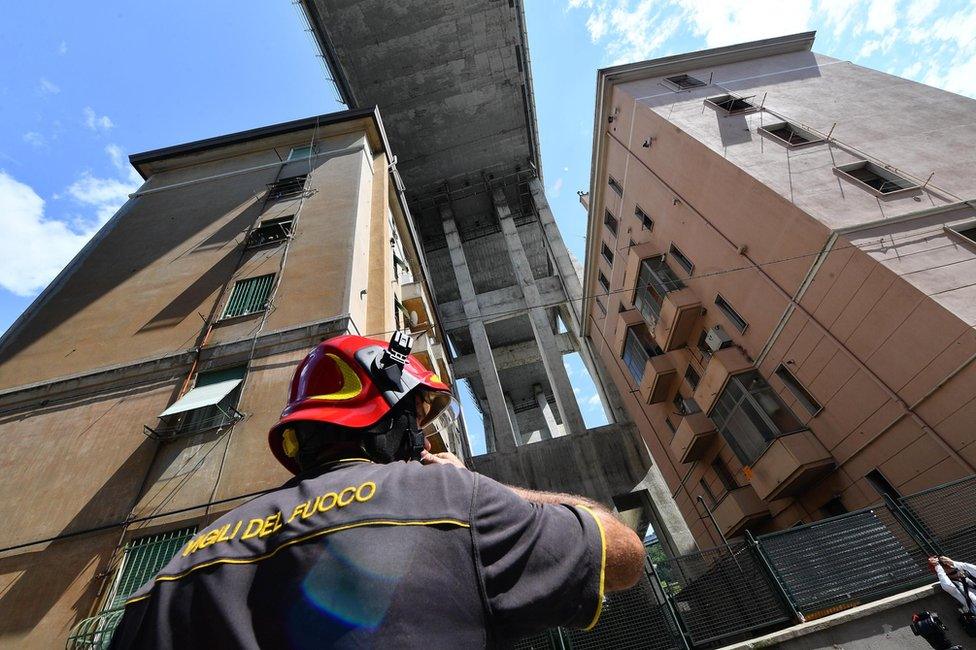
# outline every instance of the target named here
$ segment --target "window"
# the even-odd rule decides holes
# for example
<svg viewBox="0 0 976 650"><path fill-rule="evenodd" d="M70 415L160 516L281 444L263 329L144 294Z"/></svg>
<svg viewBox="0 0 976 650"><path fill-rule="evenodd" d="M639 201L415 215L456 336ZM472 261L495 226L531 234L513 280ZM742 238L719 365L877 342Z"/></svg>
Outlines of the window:
<svg viewBox="0 0 976 650"><path fill-rule="evenodd" d="M840 497L834 497L823 505L820 509L823 514L827 517L839 516L847 513L848 509L844 505Z"/></svg>
<svg viewBox="0 0 976 650"><path fill-rule="evenodd" d="M697 389L700 381L700 376L698 372L690 365L687 368L684 376L690 387L693 390Z"/></svg>
<svg viewBox="0 0 976 650"><path fill-rule="evenodd" d="M914 183L870 162L862 161L836 167L834 172L879 196L905 191L919 189Z"/></svg>
<svg viewBox="0 0 976 650"><path fill-rule="evenodd" d="M684 288L683 284L666 264L663 257L656 257L643 260L639 271L637 288L635 294L635 305L648 323L655 323L659 317L664 298L668 293Z"/></svg>
<svg viewBox="0 0 976 650"><path fill-rule="evenodd" d="M250 232L245 246L248 248L258 247L280 242L286 239L291 234L294 219L294 215L264 221Z"/></svg>
<svg viewBox="0 0 976 650"><path fill-rule="evenodd" d="M726 491L731 491L740 487L725 463L720 456L716 456L711 463L711 467L718 477Z"/></svg>
<svg viewBox="0 0 976 650"><path fill-rule="evenodd" d="M642 226L642 230L652 230L654 224L652 219L638 206L635 209L635 217L640 221Z"/></svg>
<svg viewBox="0 0 976 650"><path fill-rule="evenodd" d="M125 600L163 568L195 534L196 528L191 527L140 538L130 541L123 550L122 558L101 611L97 616L81 620L69 634L66 647L107 648L110 644L111 638L121 619Z"/></svg>
<svg viewBox="0 0 976 650"><path fill-rule="evenodd" d="M702 365L704 366L711 357L713 353L706 343L706 341L708 330L703 329L700 333L697 343L697 348L702 356Z"/></svg>
<svg viewBox="0 0 976 650"><path fill-rule="evenodd" d="M959 226L947 227L949 231L950 231L973 242L976 242L976 224L972 223L968 223Z"/></svg>
<svg viewBox="0 0 976 650"><path fill-rule="evenodd" d="M226 304L221 318L226 319L244 316L264 311L273 286L275 274L268 274L260 276L238 280L233 287L230 298Z"/></svg>
<svg viewBox="0 0 976 650"><path fill-rule="evenodd" d="M887 495L893 499L897 499L901 497L898 491L877 468L869 472L865 477L875 490L880 494Z"/></svg>
<svg viewBox="0 0 976 650"><path fill-rule="evenodd" d="M796 378L782 363L775 371L775 373L808 412L812 415L818 414L822 409L822 407Z"/></svg>
<svg viewBox="0 0 976 650"><path fill-rule="evenodd" d="M650 341L643 326L630 327L627 331L623 355L623 360L634 380L638 385L642 381L647 361L652 357L662 353L660 349Z"/></svg>
<svg viewBox="0 0 976 650"><path fill-rule="evenodd" d="M710 105L717 109L724 111L729 115L738 114L742 114L758 110L758 108L749 101L752 97L741 98L730 94L723 95L706 99L705 103Z"/></svg>
<svg viewBox="0 0 976 650"><path fill-rule="evenodd" d="M762 127L758 130L762 133L790 147L796 147L823 141L823 138L807 130L787 122L782 122Z"/></svg>
<svg viewBox="0 0 976 650"><path fill-rule="evenodd" d="M610 285L609 281L604 274L603 274L601 270L598 274L598 280L600 285L607 294L610 290Z"/></svg>
<svg viewBox="0 0 976 650"><path fill-rule="evenodd" d="M607 316L607 309L603 302L601 298L597 297L595 300L596 304L603 316Z"/></svg>
<svg viewBox="0 0 976 650"><path fill-rule="evenodd" d="M613 236L616 237L617 233L618 221L614 215L606 210L605 215L604 223Z"/></svg>
<svg viewBox="0 0 976 650"><path fill-rule="evenodd" d="M612 250L605 244L607 243L602 243L601 253L603 258L608 264L612 266L614 257Z"/></svg>
<svg viewBox="0 0 976 650"><path fill-rule="evenodd" d="M230 425L242 418L242 414L237 410L242 382L246 372L245 365L230 368L198 373L194 387L160 414L160 424L155 428L145 427L146 434L158 440L166 440L195 434Z"/></svg>
<svg viewBox="0 0 976 650"><path fill-rule="evenodd" d="M716 499L704 478L700 478L699 481L699 486L701 489L703 498L707 499L707 500L711 507L714 507L716 503Z"/></svg>
<svg viewBox="0 0 976 650"><path fill-rule="evenodd" d="M312 155L313 147L310 145L303 146L292 148L287 159L289 161L304 159L308 158Z"/></svg>
<svg viewBox="0 0 976 650"><path fill-rule="evenodd" d="M709 416L742 463L750 466L764 452L770 442L777 437L802 430L803 426L796 417L783 403L761 375L755 371L749 371L729 378Z"/></svg>
<svg viewBox="0 0 976 650"><path fill-rule="evenodd" d="M611 176L609 176L608 184L618 195L622 195L623 191L622 185L615 179Z"/></svg>
<svg viewBox="0 0 976 650"><path fill-rule="evenodd" d="M268 200L277 200L296 197L302 195L304 192L307 175L298 175L278 180L268 185Z"/></svg>
<svg viewBox="0 0 976 650"><path fill-rule="evenodd" d="M669 248L669 255L674 258L677 263L690 275L693 273L694 265L688 257L686 256L672 243Z"/></svg>
<svg viewBox="0 0 976 650"><path fill-rule="evenodd" d="M665 78L665 81L681 90L706 86L705 82L685 74L681 74Z"/></svg>
<svg viewBox="0 0 976 650"><path fill-rule="evenodd" d="M740 333L744 332L748 326L748 324L732 307L721 295L717 295L715 299L715 303L722 312L732 323Z"/></svg>

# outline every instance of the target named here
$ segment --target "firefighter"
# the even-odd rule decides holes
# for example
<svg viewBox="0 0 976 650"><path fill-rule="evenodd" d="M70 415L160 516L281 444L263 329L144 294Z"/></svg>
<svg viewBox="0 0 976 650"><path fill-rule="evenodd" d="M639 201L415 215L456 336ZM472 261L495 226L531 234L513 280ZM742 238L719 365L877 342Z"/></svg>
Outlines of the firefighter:
<svg viewBox="0 0 976 650"><path fill-rule="evenodd" d="M199 532L156 577L128 599L112 648L487 648L554 626L590 628L599 620L604 593L631 587L641 575L645 553L639 537L602 506L582 497L512 488L467 470L454 454L430 449L429 439L454 427L458 408L447 384L409 355L411 339L396 333L389 344L357 336L340 336L321 343L301 362L292 381L289 402L268 437L272 453L295 477L276 491L263 495L224 515Z"/></svg>

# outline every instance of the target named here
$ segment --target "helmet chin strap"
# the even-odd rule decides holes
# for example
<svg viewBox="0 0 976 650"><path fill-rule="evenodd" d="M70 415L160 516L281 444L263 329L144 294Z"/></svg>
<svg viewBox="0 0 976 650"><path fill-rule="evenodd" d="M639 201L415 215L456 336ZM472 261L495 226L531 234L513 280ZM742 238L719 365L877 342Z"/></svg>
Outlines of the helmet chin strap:
<svg viewBox="0 0 976 650"><path fill-rule="evenodd" d="M387 422L382 431L367 431L362 440L361 447L364 453L370 458L378 462L385 463L401 460L407 461L414 460L419 461L424 447L424 434L417 424L417 418L412 408L404 408L391 415L391 419Z"/></svg>

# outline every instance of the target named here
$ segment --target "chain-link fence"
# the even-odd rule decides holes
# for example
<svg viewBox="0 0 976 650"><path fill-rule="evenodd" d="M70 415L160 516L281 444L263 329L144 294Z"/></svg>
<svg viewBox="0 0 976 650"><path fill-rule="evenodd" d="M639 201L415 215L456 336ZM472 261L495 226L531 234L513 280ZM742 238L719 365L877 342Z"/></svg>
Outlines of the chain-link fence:
<svg viewBox="0 0 976 650"><path fill-rule="evenodd" d="M923 535L932 541L937 552L965 562L976 563L976 475L937 487L900 499L900 504L917 523Z"/></svg>
<svg viewBox="0 0 976 650"><path fill-rule="evenodd" d="M927 566L927 553L886 504L873 507L763 536L759 540L760 547L796 608L809 620L932 581L932 575Z"/></svg>

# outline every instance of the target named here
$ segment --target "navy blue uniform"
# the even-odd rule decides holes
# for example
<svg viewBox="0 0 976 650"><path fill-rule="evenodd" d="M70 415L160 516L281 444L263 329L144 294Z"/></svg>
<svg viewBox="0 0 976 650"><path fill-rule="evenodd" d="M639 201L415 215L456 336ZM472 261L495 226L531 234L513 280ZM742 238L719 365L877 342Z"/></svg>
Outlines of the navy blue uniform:
<svg viewBox="0 0 976 650"><path fill-rule="evenodd" d="M296 477L279 490L256 499L218 519L190 541L160 573L127 601L125 614L113 640L112 648L481 648L557 625L585 628L597 623L602 599L605 543L600 523L586 507L531 504L489 478L451 466L397 462L383 466L355 459L336 463L317 475Z"/></svg>

